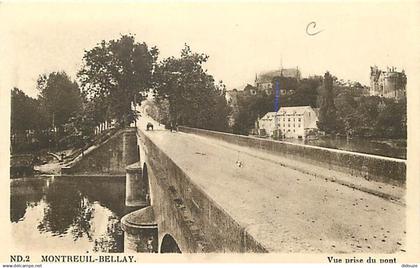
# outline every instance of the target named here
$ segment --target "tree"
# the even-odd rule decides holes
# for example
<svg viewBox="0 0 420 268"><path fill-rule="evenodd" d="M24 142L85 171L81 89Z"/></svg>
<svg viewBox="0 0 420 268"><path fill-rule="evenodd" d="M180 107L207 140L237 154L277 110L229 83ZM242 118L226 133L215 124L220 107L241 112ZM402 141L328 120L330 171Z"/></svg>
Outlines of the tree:
<svg viewBox="0 0 420 268"><path fill-rule="evenodd" d="M51 72L53 73L41 75L38 79L37 86L39 93L39 100L45 111L49 123L49 127L58 128L59 132L62 132L64 124L74 115L80 112L81 102L81 97L79 88L76 82L71 80L71 78L64 72Z"/></svg>
<svg viewBox="0 0 420 268"><path fill-rule="evenodd" d="M27 96L24 92L17 88L14 88L11 92L11 131L12 153L16 152L29 151L41 147L46 146L48 139L47 135L42 131L49 126L45 117L46 115L41 106L39 100Z"/></svg>
<svg viewBox="0 0 420 268"><path fill-rule="evenodd" d="M111 119L116 119L121 126L126 126L135 120L136 114L132 107L141 101L141 96L139 93L148 91L152 84L152 74L158 54L158 50L155 46L149 49L146 43L137 43L133 35L122 35L119 40L103 41L91 50L85 52L83 59L83 67L78 73L78 78L81 83L82 90L86 98L96 103L97 113L103 116L96 119L104 121Z"/></svg>
<svg viewBox="0 0 420 268"><path fill-rule="evenodd" d="M399 100L398 102L392 99L381 98L377 96L371 96L353 97L351 91L343 91L335 100L335 104L337 108L337 132L351 136L367 137L386 138L406 138L406 100Z"/></svg>
<svg viewBox="0 0 420 268"><path fill-rule="evenodd" d="M65 139L68 145L72 147L83 147L90 143L94 135L94 130L97 125L95 107L95 103L90 101L85 100L82 105L81 112L73 117L68 120L70 121L66 125L67 131Z"/></svg>
<svg viewBox="0 0 420 268"><path fill-rule="evenodd" d="M169 121L173 124L178 124L200 128L218 130L225 130L227 127L227 118L229 111L224 95L224 88L223 83L216 85L212 76L208 74L203 68L202 64L206 62L208 58L206 54L193 53L187 44L181 52L180 58L170 57L159 63L154 73L155 91L156 100L158 103L167 100L169 105Z"/></svg>
<svg viewBox="0 0 420 268"><path fill-rule="evenodd" d="M293 96L294 100L294 104L289 106L310 106L314 108L318 106L317 105L318 91L322 83L322 79L316 78L305 78L299 81L296 92Z"/></svg>
<svg viewBox="0 0 420 268"><path fill-rule="evenodd" d="M235 123L233 127L233 133L238 134L245 135L249 134L250 130L254 128L256 120L260 117L264 116L268 112L273 111L274 107L274 95L272 94L268 95L264 92L258 92L256 95L238 94L238 106L239 112L235 119Z"/></svg>
<svg viewBox="0 0 420 268"><path fill-rule="evenodd" d="M358 104L352 96L348 92L344 92L338 96L335 100L335 104L337 109L337 120L336 131L345 135L349 136L358 135L362 126L360 124L360 117L357 111Z"/></svg>
<svg viewBox="0 0 420 268"><path fill-rule="evenodd" d="M407 124L406 126L407 118L407 103L405 99L398 102L391 99L385 100L384 98L383 103L384 101L383 107L378 113L377 117L375 121L375 134L378 136L392 138L407 138Z"/></svg>
<svg viewBox="0 0 420 268"><path fill-rule="evenodd" d="M42 121L39 117L39 102L35 99L28 97L24 92L17 88L13 88L11 92L11 133L23 132L27 130L33 130L37 129Z"/></svg>
<svg viewBox="0 0 420 268"><path fill-rule="evenodd" d="M336 133L336 109L334 103L333 81L333 77L331 76L329 72L326 72L324 76L323 87L321 88L320 101L320 112L318 124L319 129L324 131L328 133Z"/></svg>
<svg viewBox="0 0 420 268"><path fill-rule="evenodd" d="M275 76L272 80L272 92L275 93L276 91L276 86L278 83L279 89L280 90L290 91L294 91L297 89L298 85L298 81L297 79L293 77Z"/></svg>

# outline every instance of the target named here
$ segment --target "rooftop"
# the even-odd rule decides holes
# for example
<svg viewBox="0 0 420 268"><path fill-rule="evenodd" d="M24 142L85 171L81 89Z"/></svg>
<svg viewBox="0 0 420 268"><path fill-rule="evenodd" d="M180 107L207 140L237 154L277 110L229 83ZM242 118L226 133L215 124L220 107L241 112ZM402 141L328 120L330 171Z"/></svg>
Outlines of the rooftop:
<svg viewBox="0 0 420 268"><path fill-rule="evenodd" d="M296 113L297 114L303 114L306 110L311 109L312 109L311 106L293 106L291 107L280 107L280 108L277 113L281 113L292 114Z"/></svg>
<svg viewBox="0 0 420 268"><path fill-rule="evenodd" d="M279 76L294 78L300 79L300 71L297 67L295 68L284 68L277 70L266 72L259 74L256 78L256 82L259 83L264 83L271 82L274 77L281 77Z"/></svg>
<svg viewBox="0 0 420 268"><path fill-rule="evenodd" d="M310 106L295 106L291 107L279 107L281 108L277 112L269 112L264 115L261 119L265 119L274 118L277 113L277 115L288 114L297 114L299 115L304 114L305 111L309 109L313 110L317 115L318 117L318 111Z"/></svg>

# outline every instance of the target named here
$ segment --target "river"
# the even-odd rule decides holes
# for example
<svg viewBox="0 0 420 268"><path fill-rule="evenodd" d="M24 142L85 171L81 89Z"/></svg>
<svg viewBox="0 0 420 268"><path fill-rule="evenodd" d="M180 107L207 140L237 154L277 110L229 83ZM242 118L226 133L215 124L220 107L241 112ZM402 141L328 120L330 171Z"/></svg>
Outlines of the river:
<svg viewBox="0 0 420 268"><path fill-rule="evenodd" d="M339 149L349 151L364 153L383 156L391 157L395 158L406 159L407 149L407 144L406 140L378 139L357 138L353 138L348 140L342 137L321 137L316 140L286 140L286 141L294 143L311 145L329 148Z"/></svg>
<svg viewBox="0 0 420 268"><path fill-rule="evenodd" d="M128 209L124 204L125 196L125 180L121 178L63 177L37 177L11 180L11 201L10 220L12 224L12 234L16 249L28 252L40 251L45 252L78 252L82 253L95 252L124 252L124 236L120 223L121 217L137 208Z"/></svg>

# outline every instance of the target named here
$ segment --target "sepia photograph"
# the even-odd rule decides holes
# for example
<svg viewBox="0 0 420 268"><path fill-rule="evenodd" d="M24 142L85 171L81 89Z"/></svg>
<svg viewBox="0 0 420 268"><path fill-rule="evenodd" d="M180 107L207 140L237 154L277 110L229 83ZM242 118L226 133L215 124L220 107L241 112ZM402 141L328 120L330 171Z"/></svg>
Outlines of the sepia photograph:
<svg viewBox="0 0 420 268"><path fill-rule="evenodd" d="M7 2L0 3L1 58L2 144L2 225L6 238L0 263L131 263L149 260L179 260L180 256L226 260L268 262L285 262L302 262L308 255L308 262L399 264L420 262L418 147L419 63L420 2L412 1L315 1L293 2L289 1L145 2Z"/></svg>

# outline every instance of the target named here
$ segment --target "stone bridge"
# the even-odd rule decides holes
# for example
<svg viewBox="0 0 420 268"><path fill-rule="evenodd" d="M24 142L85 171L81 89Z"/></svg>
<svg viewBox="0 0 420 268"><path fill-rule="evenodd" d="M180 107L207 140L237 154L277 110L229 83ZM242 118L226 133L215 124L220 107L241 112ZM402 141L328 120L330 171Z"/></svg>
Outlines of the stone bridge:
<svg viewBox="0 0 420 268"><path fill-rule="evenodd" d="M126 177L125 205L140 208L120 219L125 233L125 252L270 252L293 253L393 253L405 250L405 192L406 164L404 160L289 143L183 127L176 132L171 132L143 115L134 127L116 132L100 143L92 147L62 170L63 174L102 176ZM154 122L154 131L146 131L146 122Z"/></svg>
<svg viewBox="0 0 420 268"><path fill-rule="evenodd" d="M148 252L221 252L346 253L356 252L389 253L405 251L405 190L406 164L404 160L275 141L182 127L176 133L166 130L151 119L143 116L137 123L137 142L139 149L139 162L127 167L127 203L147 206L126 216L121 220L125 233L125 251ZM146 122L153 122L156 130L146 131Z"/></svg>

